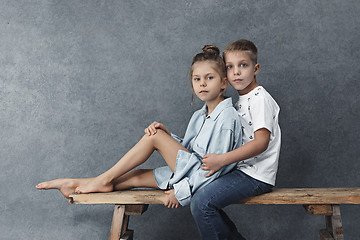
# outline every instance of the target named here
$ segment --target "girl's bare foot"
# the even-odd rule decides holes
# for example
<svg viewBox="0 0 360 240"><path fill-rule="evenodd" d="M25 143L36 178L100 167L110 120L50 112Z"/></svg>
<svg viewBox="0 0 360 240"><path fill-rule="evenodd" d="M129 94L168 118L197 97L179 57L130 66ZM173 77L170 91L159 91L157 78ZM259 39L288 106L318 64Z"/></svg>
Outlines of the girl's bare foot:
<svg viewBox="0 0 360 240"><path fill-rule="evenodd" d="M100 176L97 177L92 179L86 183L84 184L79 185L75 190L76 193L83 193L102 192L111 192L114 190L114 186L113 183L110 182L105 180Z"/></svg>
<svg viewBox="0 0 360 240"><path fill-rule="evenodd" d="M81 184L85 184L91 180L92 179L87 179L83 178L85 179L57 179L40 183L36 186L37 189L44 190L53 189L57 189L67 198L69 198L69 195L75 191L76 187L77 187Z"/></svg>

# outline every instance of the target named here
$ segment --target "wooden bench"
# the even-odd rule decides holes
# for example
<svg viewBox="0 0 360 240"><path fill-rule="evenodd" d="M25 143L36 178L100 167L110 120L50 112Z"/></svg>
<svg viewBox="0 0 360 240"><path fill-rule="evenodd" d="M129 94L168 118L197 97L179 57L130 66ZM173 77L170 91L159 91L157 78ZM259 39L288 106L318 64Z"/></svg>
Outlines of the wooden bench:
<svg viewBox="0 0 360 240"><path fill-rule="evenodd" d="M340 204L360 204L360 188L276 188L272 192L242 200L235 204L286 204L303 205L308 213L315 215L325 215L325 220L326 228L319 231L320 240L337 240L344 239L340 210ZM126 191L118 191L107 193L75 194L70 195L69 203L74 204L114 204L115 206L109 240L128 240L133 239L133 230L128 230L129 215L140 215L147 210L148 204L163 204L167 196L162 190L128 190Z"/></svg>

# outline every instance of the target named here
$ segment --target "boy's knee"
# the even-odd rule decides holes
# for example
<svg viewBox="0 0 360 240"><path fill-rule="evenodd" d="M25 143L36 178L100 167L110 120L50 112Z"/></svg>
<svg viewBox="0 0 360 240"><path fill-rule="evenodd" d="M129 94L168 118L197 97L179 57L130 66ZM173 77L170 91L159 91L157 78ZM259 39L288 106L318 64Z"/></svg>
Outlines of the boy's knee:
<svg viewBox="0 0 360 240"><path fill-rule="evenodd" d="M197 198L192 197L190 205L191 214L195 217L197 216L200 211L199 204Z"/></svg>
<svg viewBox="0 0 360 240"><path fill-rule="evenodd" d="M191 200L190 208L193 216L196 217L196 215L206 215L210 212L212 212L215 210L209 202L208 196L205 191L201 191L201 189L195 193Z"/></svg>

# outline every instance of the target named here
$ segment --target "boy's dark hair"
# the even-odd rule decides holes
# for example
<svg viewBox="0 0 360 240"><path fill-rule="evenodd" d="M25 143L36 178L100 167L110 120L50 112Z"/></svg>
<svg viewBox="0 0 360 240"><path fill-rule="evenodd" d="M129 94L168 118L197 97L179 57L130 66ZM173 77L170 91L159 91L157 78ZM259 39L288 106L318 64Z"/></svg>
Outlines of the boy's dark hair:
<svg viewBox="0 0 360 240"><path fill-rule="evenodd" d="M225 57L226 53L234 51L245 51L249 52L250 59L255 63L253 64L257 64L257 48L254 43L248 40L242 39L240 39L229 44L223 51L223 57L225 61Z"/></svg>

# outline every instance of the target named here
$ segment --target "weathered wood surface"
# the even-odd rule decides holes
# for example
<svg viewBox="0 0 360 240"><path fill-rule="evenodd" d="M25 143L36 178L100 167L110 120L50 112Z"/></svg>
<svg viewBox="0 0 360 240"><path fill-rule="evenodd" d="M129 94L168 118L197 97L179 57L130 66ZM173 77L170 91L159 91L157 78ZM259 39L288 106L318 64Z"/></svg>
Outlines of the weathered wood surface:
<svg viewBox="0 0 360 240"><path fill-rule="evenodd" d="M279 189L274 189L272 192L258 196L245 199L239 202L243 204L304 204L302 205L311 204L360 204L360 188L283 188Z"/></svg>
<svg viewBox="0 0 360 240"><path fill-rule="evenodd" d="M315 204L317 205L303 205L306 211L312 215L322 215L331 216L333 213L332 205L319 205Z"/></svg>
<svg viewBox="0 0 360 240"><path fill-rule="evenodd" d="M164 191L158 190L128 190L124 191L117 191L106 193L75 194L77 193L71 194L69 198L69 203L74 204L162 204L167 200L167 196Z"/></svg>
<svg viewBox="0 0 360 240"><path fill-rule="evenodd" d="M321 240L334 240L334 239L330 233L331 232L329 232L325 229L323 229L319 231L320 239Z"/></svg>
<svg viewBox="0 0 360 240"><path fill-rule="evenodd" d="M342 223L341 215L340 210L340 206L338 205L334 205L332 206L333 210L333 215L329 216L326 216L327 229L331 232L335 240L342 240L344 239Z"/></svg>
<svg viewBox="0 0 360 240"><path fill-rule="evenodd" d="M277 189L275 188L272 192L242 200L237 204L301 204L305 205L316 204L360 204L360 188L281 188ZM163 190L127 190L125 191L118 191L107 193L74 194L70 194L69 203L76 204L163 204L167 197Z"/></svg>
<svg viewBox="0 0 360 240"><path fill-rule="evenodd" d="M127 204L125 207L125 214L128 215L142 215L148 208L148 204Z"/></svg>
<svg viewBox="0 0 360 240"><path fill-rule="evenodd" d="M125 206L123 205L116 205L114 209L113 219L112 222L111 229L110 233L109 240L119 240L121 236L123 231L124 226L125 224L127 228L128 219L125 218Z"/></svg>

